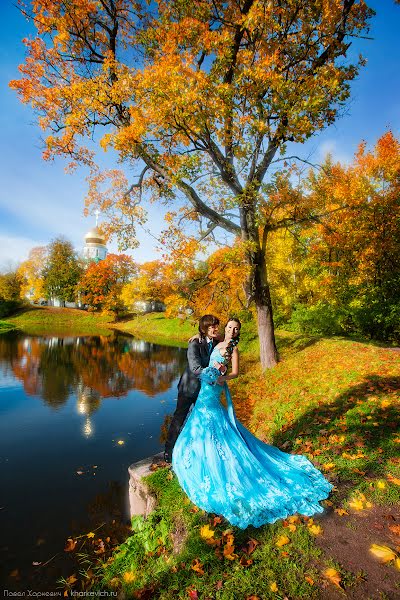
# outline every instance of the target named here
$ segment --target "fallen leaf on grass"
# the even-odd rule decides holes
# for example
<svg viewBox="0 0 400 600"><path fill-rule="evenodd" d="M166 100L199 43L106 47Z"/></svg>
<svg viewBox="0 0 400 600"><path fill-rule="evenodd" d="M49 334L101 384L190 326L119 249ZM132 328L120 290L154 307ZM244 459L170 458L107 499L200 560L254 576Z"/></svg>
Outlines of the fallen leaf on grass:
<svg viewBox="0 0 400 600"><path fill-rule="evenodd" d="M188 592L188 598L191 600L198 600L198 595L197 590L193 589L189 589Z"/></svg>
<svg viewBox="0 0 400 600"><path fill-rule="evenodd" d="M136 578L136 576L134 572L132 571L128 571L130 572L126 572L123 574L123 578L126 583L132 583Z"/></svg>
<svg viewBox="0 0 400 600"><path fill-rule="evenodd" d="M385 564L386 563L391 561L397 558L396 554L390 547L378 545L373 543L370 548L370 552L381 562Z"/></svg>
<svg viewBox="0 0 400 600"><path fill-rule="evenodd" d="M348 515L349 514L345 509L341 508L338 508L334 509L334 512L340 516Z"/></svg>
<svg viewBox="0 0 400 600"><path fill-rule="evenodd" d="M285 535L281 535L277 540L275 545L278 547L281 547L289 543L290 541L289 537Z"/></svg>
<svg viewBox="0 0 400 600"><path fill-rule="evenodd" d="M234 553L234 549L235 549L234 545L228 543L224 546L223 553L224 557L228 559L229 560L235 560L235 558L238 558L238 555Z"/></svg>
<svg viewBox="0 0 400 600"><path fill-rule="evenodd" d="M324 571L324 575L335 585L340 588L343 589L343 585L341 583L341 577L339 573L336 569L332 568L329 568Z"/></svg>
<svg viewBox="0 0 400 600"><path fill-rule="evenodd" d="M316 536L321 534L323 531L321 526L319 525L314 525L316 524L312 525L308 528L311 533Z"/></svg>
<svg viewBox="0 0 400 600"><path fill-rule="evenodd" d="M200 528L200 535L203 539L208 540L214 537L214 535L215 531L211 530L208 524L206 524Z"/></svg>
<svg viewBox="0 0 400 600"><path fill-rule="evenodd" d="M388 474L387 477L388 481L396 485L400 486L400 479L391 475L392 474Z"/></svg>
<svg viewBox="0 0 400 600"><path fill-rule="evenodd" d="M314 585L314 580L309 576L305 576L305 581L311 585L311 586Z"/></svg>
<svg viewBox="0 0 400 600"><path fill-rule="evenodd" d="M336 464L332 462L330 463L326 463L322 465L323 470L325 471L329 471L335 468Z"/></svg>
<svg viewBox="0 0 400 600"><path fill-rule="evenodd" d="M386 484L385 482L380 480L376 484L378 489L384 489L386 488Z"/></svg>
<svg viewBox="0 0 400 600"><path fill-rule="evenodd" d="M198 573L198 574L203 575L204 573L204 571L203 566L199 559L195 559L192 561L191 568L191 569Z"/></svg>
<svg viewBox="0 0 400 600"><path fill-rule="evenodd" d="M278 587L276 582L272 582L270 586L270 590L273 592L278 592Z"/></svg>
<svg viewBox="0 0 400 600"><path fill-rule="evenodd" d="M251 554L255 549L259 543L258 541L252 538L251 537L248 541L244 550L247 554Z"/></svg>

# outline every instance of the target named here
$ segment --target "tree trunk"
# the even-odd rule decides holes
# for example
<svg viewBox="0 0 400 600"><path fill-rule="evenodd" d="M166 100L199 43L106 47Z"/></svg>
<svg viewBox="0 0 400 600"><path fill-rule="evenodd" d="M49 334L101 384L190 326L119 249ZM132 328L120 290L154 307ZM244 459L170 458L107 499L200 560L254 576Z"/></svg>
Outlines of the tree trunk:
<svg viewBox="0 0 400 600"><path fill-rule="evenodd" d="M257 322L260 352L260 360L262 368L265 369L274 367L278 361L278 355L274 332L273 313L269 285L267 279L265 256L261 249L253 257L257 260L253 266L254 270L252 286L253 290L253 295L257 312Z"/></svg>

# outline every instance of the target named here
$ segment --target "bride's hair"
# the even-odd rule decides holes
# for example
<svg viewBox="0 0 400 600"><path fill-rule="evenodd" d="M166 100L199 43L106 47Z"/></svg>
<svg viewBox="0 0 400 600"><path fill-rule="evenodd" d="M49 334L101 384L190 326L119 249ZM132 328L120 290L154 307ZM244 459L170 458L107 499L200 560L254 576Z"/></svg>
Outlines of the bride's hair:
<svg viewBox="0 0 400 600"><path fill-rule="evenodd" d="M239 319L235 317L231 317L233 318L229 318L224 328L224 331L228 323L232 321L237 323L239 327L239 332L236 337L233 338L229 341L227 346L225 350L224 357L228 363L229 359L230 360L234 349L238 344L240 340L240 335L241 323Z"/></svg>

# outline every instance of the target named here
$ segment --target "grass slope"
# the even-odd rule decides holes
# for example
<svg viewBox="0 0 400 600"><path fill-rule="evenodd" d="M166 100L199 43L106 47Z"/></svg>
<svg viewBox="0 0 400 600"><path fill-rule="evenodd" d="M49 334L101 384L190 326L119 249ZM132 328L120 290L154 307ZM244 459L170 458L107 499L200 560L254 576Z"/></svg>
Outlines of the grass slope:
<svg viewBox="0 0 400 600"><path fill-rule="evenodd" d="M107 335L111 333L109 327L113 320L112 316L90 313L75 309L47 307L31 307L22 310L15 314L2 320L11 326L16 327L30 334L76 335L97 334Z"/></svg>
<svg viewBox="0 0 400 600"><path fill-rule="evenodd" d="M400 522L398 510L400 499L399 421L400 355L396 350L339 338L326 339L297 336L281 332L278 337L282 360L276 368L263 375L251 350L255 340L248 330L245 337L241 377L232 384L236 410L240 419L260 437L288 451L307 455L326 475L335 486L322 518L309 519L295 516L261 528L242 531L198 509L189 501L168 469L160 469L149 477L148 483L158 498L158 509L145 521L139 517L133 520L133 534L115 551L101 568L101 588L118 589L129 597L168 599L200 598L222 600L285 598L295 599L374 598L396 598L400 588L398 575ZM387 563L381 565L370 550L373 542L386 548ZM349 560L334 550L338 530L346 545L353 544L348 550Z"/></svg>

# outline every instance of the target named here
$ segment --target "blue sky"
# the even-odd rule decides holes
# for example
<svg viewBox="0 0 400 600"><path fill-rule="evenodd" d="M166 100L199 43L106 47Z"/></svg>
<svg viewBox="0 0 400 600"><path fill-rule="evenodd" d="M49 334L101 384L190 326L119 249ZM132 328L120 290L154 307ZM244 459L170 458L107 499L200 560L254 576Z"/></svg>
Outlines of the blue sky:
<svg viewBox="0 0 400 600"><path fill-rule="evenodd" d="M32 33L32 28L14 5L14 0L0 0L0 14L3 28L0 44L0 132L1 177L0 194L0 270L26 259L31 247L46 244L60 234L69 238L77 249L82 249L84 233L94 225L94 217L83 217L83 203L86 192L85 173L81 170L71 175L64 173L65 161L44 162L41 157L41 132L29 107L21 104L13 91L8 88L8 81L19 77L18 65L24 61L24 47L21 40ZM391 0L373 0L368 4L377 11L370 33L373 40L356 40L353 47L367 58L368 63L352 86L352 96L344 116L333 125L303 146L294 146L288 151L303 157L311 156L310 160L320 162L328 151L337 159L350 161L360 141L364 140L371 145L390 127L396 136L400 136L400 45L397 40L400 23L400 7ZM135 260L142 262L156 258L155 240L144 232L139 232L141 247L131 253ZM150 223L157 232L161 227L160 209L153 206L150 210ZM110 249L116 252L116 245L110 244Z"/></svg>

